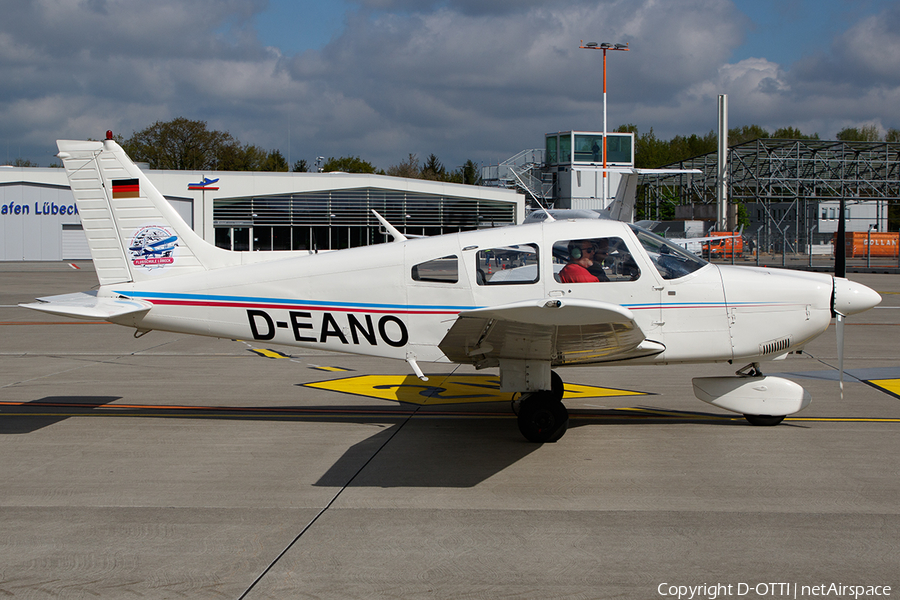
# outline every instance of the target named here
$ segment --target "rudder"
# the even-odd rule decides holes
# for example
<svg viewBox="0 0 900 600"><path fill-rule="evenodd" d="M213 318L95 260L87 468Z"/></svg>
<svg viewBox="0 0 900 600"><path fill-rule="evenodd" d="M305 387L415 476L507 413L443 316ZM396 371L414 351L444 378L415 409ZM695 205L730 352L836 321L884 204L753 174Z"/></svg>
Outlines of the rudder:
<svg viewBox="0 0 900 600"><path fill-rule="evenodd" d="M59 156L63 161L81 219L100 284L105 285L165 277L221 267L235 262L230 253L208 243L195 233L113 139L102 141L57 141Z"/></svg>

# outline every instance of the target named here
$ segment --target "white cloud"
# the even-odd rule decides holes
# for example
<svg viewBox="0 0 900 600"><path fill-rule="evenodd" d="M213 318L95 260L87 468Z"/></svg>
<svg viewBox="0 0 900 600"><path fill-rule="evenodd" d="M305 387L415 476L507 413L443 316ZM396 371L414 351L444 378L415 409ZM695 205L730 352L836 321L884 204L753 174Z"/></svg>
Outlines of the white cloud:
<svg viewBox="0 0 900 600"><path fill-rule="evenodd" d="M0 27L0 141L42 150L59 137L100 137L108 127L122 134L179 116L204 120L244 141L292 153L292 159L353 154L386 168L412 152L424 156L434 151L449 166L467 160L501 160L525 148L541 146L548 130L601 128L601 52L578 49L579 41L629 42L630 52L611 52L608 58L610 126L631 122L660 136L708 132L716 126L716 95L729 93L732 126L755 123L771 129L790 125L828 137L844 126L871 123L900 128L900 75L894 66L900 61L900 7L852 24L820 53L792 65L779 65L763 56L729 64L727 58L742 41L750 22L726 0L614 0L561 2L448 0L421 3L404 0L360 0L340 33L323 49L290 56L260 44L251 26L263 0L218 0L139 2L135 0L39 0L9 4Z"/></svg>

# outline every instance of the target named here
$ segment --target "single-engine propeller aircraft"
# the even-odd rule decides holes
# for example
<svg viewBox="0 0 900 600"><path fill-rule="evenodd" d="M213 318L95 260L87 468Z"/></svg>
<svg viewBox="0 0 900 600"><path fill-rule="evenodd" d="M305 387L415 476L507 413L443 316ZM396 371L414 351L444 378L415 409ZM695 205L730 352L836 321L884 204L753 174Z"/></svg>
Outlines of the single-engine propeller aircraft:
<svg viewBox="0 0 900 600"><path fill-rule="evenodd" d="M187 225L108 133L105 141L58 141L100 283L99 290L44 298L23 306L54 314L108 321L136 329L135 336L155 330L228 338L249 339L405 360L420 379L426 379L419 362L456 363L499 369L501 392L521 392L517 424L527 440L553 442L564 434L569 416L562 402L563 384L554 367L627 364L747 363L734 376L694 378L695 393L701 400L744 415L753 425L773 425L808 405L811 396L794 382L761 374L760 363L797 351L826 330L833 315L847 316L870 309L882 299L875 291L845 279L822 274L710 264L662 238L624 221L605 219L546 220L538 223L410 239L377 216L395 240L389 243L316 254L304 252L230 252L205 242ZM148 239L172 250L158 260L147 259Z"/></svg>

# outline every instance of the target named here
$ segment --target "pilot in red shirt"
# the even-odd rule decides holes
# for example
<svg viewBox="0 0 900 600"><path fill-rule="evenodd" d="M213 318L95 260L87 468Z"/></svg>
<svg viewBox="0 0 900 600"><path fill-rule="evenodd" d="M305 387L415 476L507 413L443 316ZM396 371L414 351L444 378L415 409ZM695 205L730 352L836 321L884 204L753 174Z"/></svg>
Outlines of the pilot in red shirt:
<svg viewBox="0 0 900 600"><path fill-rule="evenodd" d="M595 244L589 240L577 240L570 242L568 247L570 256L570 262L559 273L559 278L562 283L601 282L601 280L587 269L592 266L594 257L599 253L606 254L602 250L597 248ZM603 281L608 281L608 278L604 277Z"/></svg>

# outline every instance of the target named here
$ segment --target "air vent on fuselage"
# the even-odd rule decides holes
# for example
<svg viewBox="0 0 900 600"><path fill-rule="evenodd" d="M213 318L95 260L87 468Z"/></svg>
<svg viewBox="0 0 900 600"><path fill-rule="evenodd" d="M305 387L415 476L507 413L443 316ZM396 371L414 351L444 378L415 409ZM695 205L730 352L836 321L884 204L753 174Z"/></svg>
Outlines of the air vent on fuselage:
<svg viewBox="0 0 900 600"><path fill-rule="evenodd" d="M760 354L765 355L774 354L782 352L788 349L791 344L791 338L789 337L771 341L760 344Z"/></svg>

